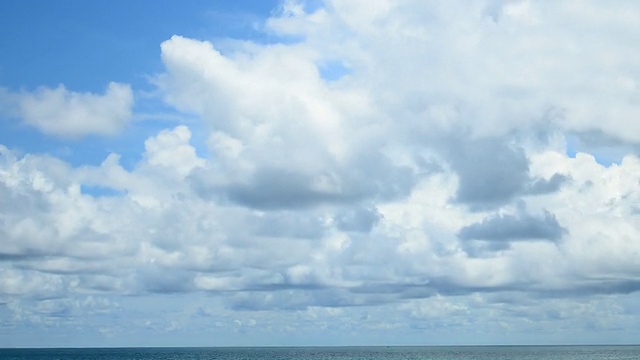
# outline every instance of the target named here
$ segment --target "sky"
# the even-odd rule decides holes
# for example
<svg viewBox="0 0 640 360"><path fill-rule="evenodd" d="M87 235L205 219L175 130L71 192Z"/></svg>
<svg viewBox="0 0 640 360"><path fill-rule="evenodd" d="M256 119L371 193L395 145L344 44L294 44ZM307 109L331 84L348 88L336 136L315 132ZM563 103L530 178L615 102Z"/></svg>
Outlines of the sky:
<svg viewBox="0 0 640 360"><path fill-rule="evenodd" d="M640 72L640 1L420 0L152 1L4 0L0 8L0 347L117 346L438 345L485 344L640 344Z"/></svg>

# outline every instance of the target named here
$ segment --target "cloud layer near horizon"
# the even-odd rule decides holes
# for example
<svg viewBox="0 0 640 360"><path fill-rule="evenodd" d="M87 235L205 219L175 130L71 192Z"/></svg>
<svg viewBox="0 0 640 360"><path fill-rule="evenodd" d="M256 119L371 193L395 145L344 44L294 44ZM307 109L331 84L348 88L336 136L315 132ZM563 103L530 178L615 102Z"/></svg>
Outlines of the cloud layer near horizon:
<svg viewBox="0 0 640 360"><path fill-rule="evenodd" d="M200 120L198 127L179 123L147 139L139 161L130 169L121 164L119 154L111 154L98 166L74 166L47 154L22 154L0 145L0 298L13 327L77 313L89 316L123 310L113 297L173 294L206 294L214 300L188 316L253 311L264 323L277 322L264 311L289 311L302 315L290 321L324 323L343 310L355 318L358 308L371 308L380 330L401 326L405 318L417 328L431 322L453 327L467 325L471 318L490 318L498 313L508 328L523 318L608 331L618 326L638 326L637 313L623 299L640 289L640 159L634 152L640 142L640 59L632 53L640 34L640 8L628 2L447 1L333 1L311 10L295 2L285 2L281 12L267 21L264 30L288 40L273 45L229 40L220 44L175 35L160 45L164 71L153 80L165 104ZM111 83L103 96L72 93L62 87L22 95L20 117L46 134L73 136L114 133L126 128L134 98L128 85ZM611 164L597 161L601 144L626 154ZM198 149L191 138L196 127L206 139ZM575 139L586 145L579 152L569 146ZM163 320L164 331L182 322ZM247 330L253 318L235 323ZM604 320L594 325L585 321L601 315ZM234 323L232 316L215 321ZM385 308L397 315L381 316ZM114 324L102 324L107 334Z"/></svg>

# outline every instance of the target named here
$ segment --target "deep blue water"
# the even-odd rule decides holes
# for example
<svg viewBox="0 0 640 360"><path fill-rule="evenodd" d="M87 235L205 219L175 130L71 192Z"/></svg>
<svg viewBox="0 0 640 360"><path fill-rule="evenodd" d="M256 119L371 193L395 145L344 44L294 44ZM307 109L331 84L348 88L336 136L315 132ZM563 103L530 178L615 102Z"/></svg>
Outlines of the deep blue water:
<svg viewBox="0 0 640 360"><path fill-rule="evenodd" d="M217 360L240 360L259 359L282 360L349 360L372 359L411 360L465 360L505 359L572 360L576 359L605 360L640 359L640 346L469 346L458 347L447 346L445 347L306 347L222 348L88 348L66 349L0 349L0 360Z"/></svg>

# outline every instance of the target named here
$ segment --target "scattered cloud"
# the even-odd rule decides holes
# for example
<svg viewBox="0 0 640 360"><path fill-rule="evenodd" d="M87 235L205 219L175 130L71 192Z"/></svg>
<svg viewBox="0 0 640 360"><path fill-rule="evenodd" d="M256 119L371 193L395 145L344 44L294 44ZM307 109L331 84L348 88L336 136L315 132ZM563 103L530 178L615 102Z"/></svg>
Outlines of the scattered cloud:
<svg viewBox="0 0 640 360"><path fill-rule="evenodd" d="M53 89L42 87L32 92L9 93L5 91L0 95L4 98L3 102L9 103L7 109L12 109L11 114L18 117L26 124L34 127L46 134L68 138L76 138L88 135L114 135L123 129L132 117L133 93L129 85L112 82L107 87L104 94L85 93L69 91L62 84Z"/></svg>
<svg viewBox="0 0 640 360"><path fill-rule="evenodd" d="M314 335L324 326L356 338L355 329L365 328L372 337L391 328L422 335L454 336L458 331L487 343L507 332L514 343L529 330L546 335L546 329L582 329L574 336L597 333L618 334L615 323L636 329L640 246L638 133L638 57L634 55L640 9L627 3L497 1L405 2L334 0L310 8L291 0L265 23L264 31L288 40L277 43L221 40L224 44L176 35L161 43L162 72L153 78L161 104L191 119L189 124L174 123L148 136L132 166L122 166L122 154L111 153L99 165L73 165L51 155L23 152L0 146L0 318L11 318L13 325L47 323L63 317L77 324L94 319L102 335L118 337L106 313L132 318L136 328L163 334L210 328L257 334L263 330L286 341L297 328ZM19 93L2 90L0 98L21 120L48 135L67 138L123 132L134 113L131 87L112 82L102 95L69 91L63 86ZM592 134L620 153L616 162L598 161ZM573 137L590 146L571 148Z"/></svg>

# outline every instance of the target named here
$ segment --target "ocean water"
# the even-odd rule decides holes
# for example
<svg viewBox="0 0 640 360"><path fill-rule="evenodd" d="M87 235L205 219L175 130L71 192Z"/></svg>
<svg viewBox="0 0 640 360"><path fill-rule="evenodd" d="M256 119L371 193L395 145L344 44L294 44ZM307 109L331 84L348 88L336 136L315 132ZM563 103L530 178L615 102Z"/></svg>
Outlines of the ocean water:
<svg viewBox="0 0 640 360"><path fill-rule="evenodd" d="M60 349L0 349L0 360L243 360L258 359L281 360L350 360L373 359L408 360L464 360L468 359L479 360L513 360L527 359L546 360L573 360L577 359L602 360L640 359L640 346L461 346L444 346L442 347L269 347L253 348L249 347L237 348L86 348Z"/></svg>

